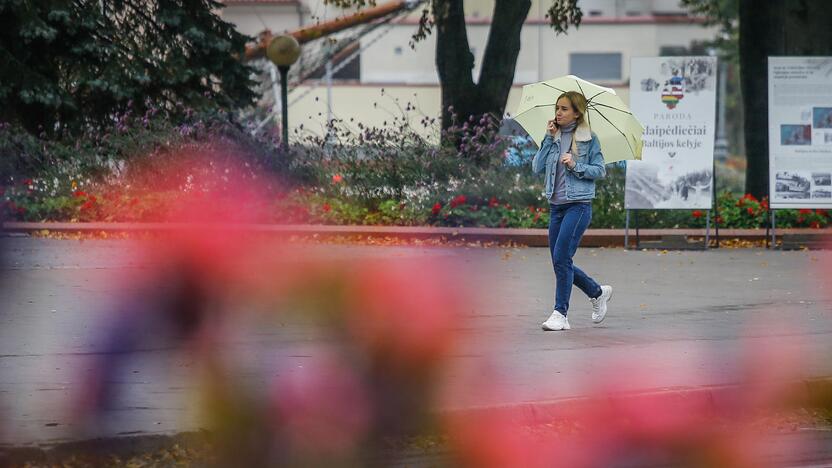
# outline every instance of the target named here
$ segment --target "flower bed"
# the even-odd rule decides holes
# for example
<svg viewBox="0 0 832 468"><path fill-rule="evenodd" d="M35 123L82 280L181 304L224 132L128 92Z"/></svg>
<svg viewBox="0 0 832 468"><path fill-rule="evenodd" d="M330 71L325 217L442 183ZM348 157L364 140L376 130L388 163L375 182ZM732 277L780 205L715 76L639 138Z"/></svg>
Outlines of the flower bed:
<svg viewBox="0 0 832 468"><path fill-rule="evenodd" d="M76 142L43 142L21 134L5 123L0 128L0 151L5 156L10 176L0 182L0 215L7 220L30 221L56 221L153 222L177 220L182 197L225 200L230 211L238 197L259 222L421 226L546 228L549 220L548 204L542 195L542 179L530 172L526 159L511 147L512 140L488 135L481 125L465 134L457 146L441 146L423 140L402 121L394 121L389 128L376 129L334 121L327 138L297 134L289 151L281 151L274 140L251 137L246 129L218 116L200 117L175 125L143 116L139 118L120 118L118 126L102 135L85 135ZM624 228L624 169L610 164L607 178L598 183L591 228ZM715 220L724 228L764 228L769 220L768 202L749 195L738 197L726 191L718 197L719 213ZM653 228L704 228L706 215L700 210L639 210L638 226ZM778 227L824 228L831 223L827 210L777 210ZM257 196L242 196L253 191Z"/></svg>

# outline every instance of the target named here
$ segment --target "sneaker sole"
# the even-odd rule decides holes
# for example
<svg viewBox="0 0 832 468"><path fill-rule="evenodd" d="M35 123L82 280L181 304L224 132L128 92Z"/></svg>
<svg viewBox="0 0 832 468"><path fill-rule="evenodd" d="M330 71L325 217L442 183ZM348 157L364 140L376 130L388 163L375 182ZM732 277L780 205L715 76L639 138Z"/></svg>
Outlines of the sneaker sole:
<svg viewBox="0 0 832 468"><path fill-rule="evenodd" d="M553 328L549 328L544 324L540 326L543 331L561 331L568 330L571 328L558 328L560 329Z"/></svg>
<svg viewBox="0 0 832 468"><path fill-rule="evenodd" d="M607 315L607 313L605 313L603 317L599 321L595 322L593 319L593 323L595 324L599 324L602 323L605 319ZM614 293L614 289L613 292L612 290L609 299L608 297L607 303L611 302Z"/></svg>

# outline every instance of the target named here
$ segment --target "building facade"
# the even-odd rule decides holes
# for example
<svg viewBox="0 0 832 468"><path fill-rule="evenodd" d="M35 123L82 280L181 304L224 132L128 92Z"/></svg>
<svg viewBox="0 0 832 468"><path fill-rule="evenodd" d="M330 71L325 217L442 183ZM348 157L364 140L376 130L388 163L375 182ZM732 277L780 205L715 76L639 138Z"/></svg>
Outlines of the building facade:
<svg viewBox="0 0 832 468"><path fill-rule="evenodd" d="M508 115L516 107L522 85L566 74L574 74L591 81L616 89L627 103L628 97L630 59L634 57L683 54L691 50L694 45L713 40L718 32L715 27L705 27L700 19L690 16L677 0L579 0L584 16L580 28L569 27L568 34L556 35L546 19L546 11L551 0L532 0L532 5L521 34L521 48L516 67L513 87L506 108ZM289 97L290 128L303 124L304 130L317 133L324 128L327 116L377 126L389 124L393 116L406 115L414 125L425 116L438 117L441 105L438 75L435 65L436 37L432 35L411 47L412 37L417 28L420 8L412 14L377 28L361 38L361 49L350 66L345 66L329 88L319 81L312 80L293 90ZM255 35L265 28L277 33L293 30L350 13L324 4L322 0L226 0L221 15L245 34ZM478 79L480 66L489 31L494 0L465 0L465 9L469 44L475 58L474 79ZM407 103L417 110L406 113Z"/></svg>

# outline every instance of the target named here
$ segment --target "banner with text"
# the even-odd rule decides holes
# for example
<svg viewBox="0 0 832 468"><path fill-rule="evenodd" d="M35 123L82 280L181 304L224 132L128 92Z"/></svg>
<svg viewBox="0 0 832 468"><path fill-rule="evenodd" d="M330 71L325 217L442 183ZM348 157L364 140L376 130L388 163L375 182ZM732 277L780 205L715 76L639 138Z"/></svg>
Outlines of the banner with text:
<svg viewBox="0 0 832 468"><path fill-rule="evenodd" d="M832 208L832 57L768 57L769 166L769 196L771 208Z"/></svg>
<svg viewBox="0 0 832 468"><path fill-rule="evenodd" d="M631 59L630 108L645 127L643 156L641 161L627 161L625 200L625 209L710 209L712 204L717 62L715 57L649 57Z"/></svg>

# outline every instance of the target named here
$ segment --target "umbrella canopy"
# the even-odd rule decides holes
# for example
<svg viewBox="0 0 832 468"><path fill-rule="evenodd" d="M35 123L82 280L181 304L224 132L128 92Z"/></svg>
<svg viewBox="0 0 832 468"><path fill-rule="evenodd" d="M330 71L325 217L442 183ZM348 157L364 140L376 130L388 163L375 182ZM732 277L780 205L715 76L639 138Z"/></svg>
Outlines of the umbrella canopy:
<svg viewBox="0 0 832 468"><path fill-rule="evenodd" d="M614 90L591 83L572 75L566 76L524 86L519 106L515 114L515 121L524 128L539 146L544 138L548 121L555 117L555 102L559 95L567 91L576 91L584 95L587 101L586 121L600 141L602 151L606 164L622 160L641 159L643 145L642 138L644 128L631 112Z"/></svg>

